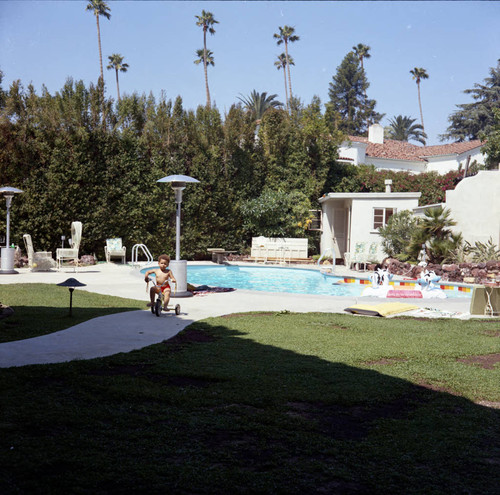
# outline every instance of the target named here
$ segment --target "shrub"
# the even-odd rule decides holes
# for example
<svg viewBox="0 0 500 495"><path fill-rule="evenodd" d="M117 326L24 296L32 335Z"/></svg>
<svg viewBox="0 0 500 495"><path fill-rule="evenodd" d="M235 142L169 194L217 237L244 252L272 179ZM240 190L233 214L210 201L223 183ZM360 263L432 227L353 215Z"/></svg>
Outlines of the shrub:
<svg viewBox="0 0 500 495"><path fill-rule="evenodd" d="M382 247L387 255L398 259L405 262L409 257L406 249L412 237L415 233L418 227L418 219L408 210L403 210L390 217L386 226L379 228L379 232L382 238Z"/></svg>

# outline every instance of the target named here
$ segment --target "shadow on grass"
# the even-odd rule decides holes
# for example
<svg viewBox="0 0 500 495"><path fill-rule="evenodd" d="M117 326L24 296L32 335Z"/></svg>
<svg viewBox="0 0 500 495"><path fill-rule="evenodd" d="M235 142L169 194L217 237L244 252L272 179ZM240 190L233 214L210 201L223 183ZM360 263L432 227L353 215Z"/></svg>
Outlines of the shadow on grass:
<svg viewBox="0 0 500 495"><path fill-rule="evenodd" d="M0 343L8 342L31 338L51 333L62 330L97 317L128 311L134 311L140 309L144 309L144 303L135 307L106 307L98 308L82 307L78 305L73 305L72 311L72 315L69 314L69 301L67 307L29 306L13 306L14 314L0 321Z"/></svg>
<svg viewBox="0 0 500 495"><path fill-rule="evenodd" d="M500 411L480 406L452 393L436 391L387 374L305 354L258 342L252 334L238 329L229 318L224 326L218 319L193 324L171 340L138 351L90 361L0 370L2 400L1 427L0 492L5 493L273 493L293 494L404 493L498 493L500 465L499 437ZM331 329L351 330L332 314Z"/></svg>

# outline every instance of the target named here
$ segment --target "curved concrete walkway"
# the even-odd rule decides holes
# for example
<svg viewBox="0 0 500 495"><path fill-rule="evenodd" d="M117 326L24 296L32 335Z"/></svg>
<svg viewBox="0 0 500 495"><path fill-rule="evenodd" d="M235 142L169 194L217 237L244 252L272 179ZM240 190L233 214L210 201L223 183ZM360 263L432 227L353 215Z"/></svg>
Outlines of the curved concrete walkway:
<svg viewBox="0 0 500 495"><path fill-rule="evenodd" d="M172 337L194 321L210 317L240 312L257 311L325 312L342 313L348 306L361 302L368 304L378 304L384 301L375 298L338 297L272 293L237 290L232 292L207 294L203 296L175 299L181 306L181 314L164 313L159 317L154 316L149 309L121 313L96 318L61 331L34 338L0 344L0 367L7 367L37 364L59 363L74 360L102 357L143 348L149 345L156 344ZM130 267L111 264L101 264L79 269L77 273L69 270L58 272L32 272L22 269L18 275L0 275L1 300L7 301L8 283L42 283L57 284L73 276L88 286L75 290L74 297L78 297L78 290L84 290L134 299L149 301L143 278L133 273ZM457 298L441 300L410 300L413 305L464 313L469 311L470 299ZM338 267L336 273L342 274L343 267Z"/></svg>

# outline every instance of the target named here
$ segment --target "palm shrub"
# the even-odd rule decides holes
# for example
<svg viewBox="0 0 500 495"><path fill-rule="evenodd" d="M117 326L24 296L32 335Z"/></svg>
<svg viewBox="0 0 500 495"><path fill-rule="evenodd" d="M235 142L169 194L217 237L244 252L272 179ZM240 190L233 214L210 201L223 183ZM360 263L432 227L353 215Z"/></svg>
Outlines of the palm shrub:
<svg viewBox="0 0 500 495"><path fill-rule="evenodd" d="M423 245L425 244L426 248L427 259L431 262L440 264L447 258L449 253L458 248L463 241L461 234L453 234L450 228L457 223L450 218L451 210L439 207L438 208L426 210L424 218L419 222L416 230L412 236L406 251L409 256L412 260L416 260Z"/></svg>
<svg viewBox="0 0 500 495"><path fill-rule="evenodd" d="M463 238L461 233L451 233L448 237L442 238L435 237L429 240L426 246L429 254L430 261L434 263L441 263L446 262L446 260L450 258L450 254L458 251L463 244ZM457 260L451 260L454 262Z"/></svg>
<svg viewBox="0 0 500 495"><path fill-rule="evenodd" d="M382 246L385 252L388 256L396 258L402 261L407 261L410 255L405 251L413 235L415 235L417 230L419 221L409 210L403 210L390 217L386 226L379 228L379 233L382 238Z"/></svg>

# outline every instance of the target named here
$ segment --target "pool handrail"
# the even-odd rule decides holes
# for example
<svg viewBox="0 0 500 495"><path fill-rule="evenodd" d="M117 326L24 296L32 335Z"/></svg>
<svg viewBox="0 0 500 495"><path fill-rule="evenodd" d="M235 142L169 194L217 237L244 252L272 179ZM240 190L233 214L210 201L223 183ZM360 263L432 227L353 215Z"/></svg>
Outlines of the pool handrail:
<svg viewBox="0 0 500 495"><path fill-rule="evenodd" d="M141 249L143 253L146 257L147 258L147 262L145 263L152 263L153 261L153 257L151 253L145 244L135 244L132 249L131 259L132 265L134 268L137 264L137 266L141 266L138 260L138 257L139 249Z"/></svg>

